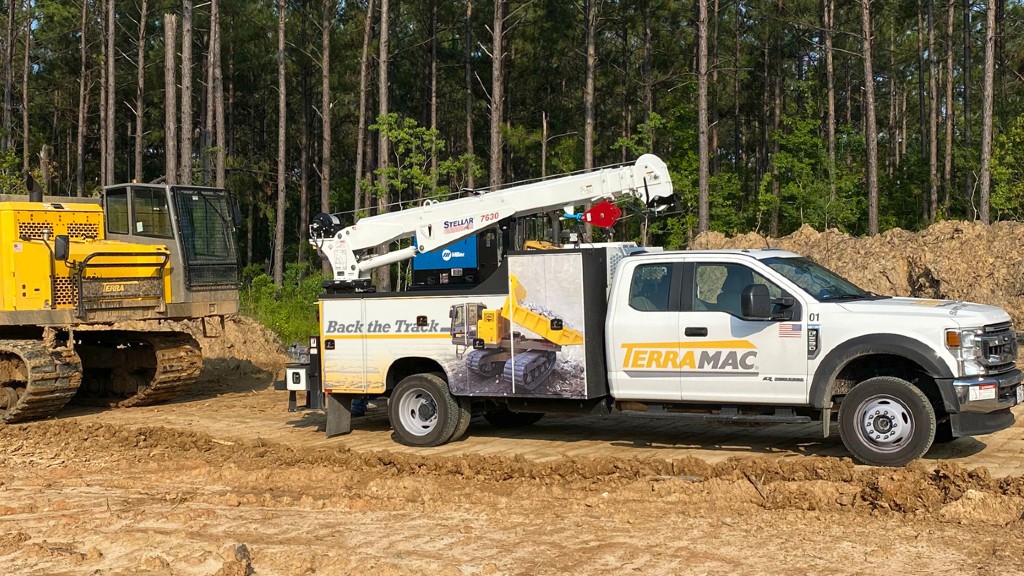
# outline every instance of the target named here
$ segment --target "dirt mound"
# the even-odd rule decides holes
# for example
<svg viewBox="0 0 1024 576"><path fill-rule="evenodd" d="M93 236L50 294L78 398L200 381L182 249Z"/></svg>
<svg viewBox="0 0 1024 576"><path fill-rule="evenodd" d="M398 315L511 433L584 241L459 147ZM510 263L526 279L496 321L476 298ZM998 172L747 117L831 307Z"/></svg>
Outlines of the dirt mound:
<svg viewBox="0 0 1024 576"><path fill-rule="evenodd" d="M810 457L788 460L757 458L736 458L714 465L695 458L671 459L567 458L547 463L497 455L442 456L297 448L258 439L223 440L198 432L158 427L134 427L52 420L25 425L0 426L0 454L28 449L45 456L45 462L62 462L76 459L156 463L182 460L214 467L256 472L284 468L309 476L314 483L343 470L357 483L409 479L408 490L414 497L422 481L441 479L472 485L473 489L548 490L580 494L583 500L598 494L590 505L596 505L608 490L619 492L622 498L643 497L655 491L660 498L685 500L714 491L743 496L735 501L768 509L888 512L901 514L926 512L957 519L991 516L984 512L999 509L1001 523L1020 518L1024 503L1021 494L1024 478L992 479L985 468L970 470L948 462L932 469L918 464L904 469L857 469L849 459ZM224 498L240 498L238 494L227 494Z"/></svg>
<svg viewBox="0 0 1024 576"><path fill-rule="evenodd" d="M705 249L776 247L809 256L865 289L881 294L971 301L999 306L1007 310L1018 327L1024 326L1024 253L1021 249L1021 239L1024 235L1024 223L1002 221L989 226L977 222L943 221L917 233L894 229L873 237L854 237L835 230L817 231L806 225L787 237L768 238L753 232L729 238L716 232L702 234L695 239L692 248Z"/></svg>
<svg viewBox="0 0 1024 576"><path fill-rule="evenodd" d="M276 373L283 369L284 364L288 361L283 346L272 331L250 318L238 315L225 317L223 329L216 323L210 322L205 333L202 321L135 321L119 323L113 326L113 329L141 331L174 331L190 333L200 343L205 359L223 359L235 362L248 362L262 369Z"/></svg>

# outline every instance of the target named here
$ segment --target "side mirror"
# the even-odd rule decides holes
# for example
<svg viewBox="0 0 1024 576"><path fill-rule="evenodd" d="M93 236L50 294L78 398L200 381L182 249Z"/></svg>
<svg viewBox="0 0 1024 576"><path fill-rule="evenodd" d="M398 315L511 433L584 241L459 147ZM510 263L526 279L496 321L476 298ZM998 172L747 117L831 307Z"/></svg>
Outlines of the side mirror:
<svg viewBox="0 0 1024 576"><path fill-rule="evenodd" d="M771 320L772 303L768 287L762 284L752 284L745 287L741 295L741 313L745 319L760 320Z"/></svg>
<svg viewBox="0 0 1024 576"><path fill-rule="evenodd" d="M54 240L54 260L65 262L69 259L70 246L69 235L57 235Z"/></svg>

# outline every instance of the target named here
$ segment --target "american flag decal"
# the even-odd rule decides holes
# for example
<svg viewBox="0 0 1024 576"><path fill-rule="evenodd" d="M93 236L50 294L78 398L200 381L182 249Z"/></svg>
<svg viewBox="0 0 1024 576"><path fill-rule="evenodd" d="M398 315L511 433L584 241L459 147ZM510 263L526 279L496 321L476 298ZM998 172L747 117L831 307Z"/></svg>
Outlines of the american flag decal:
<svg viewBox="0 0 1024 576"><path fill-rule="evenodd" d="M780 324L778 328L778 336L781 338L798 338L802 336L802 328L801 324Z"/></svg>

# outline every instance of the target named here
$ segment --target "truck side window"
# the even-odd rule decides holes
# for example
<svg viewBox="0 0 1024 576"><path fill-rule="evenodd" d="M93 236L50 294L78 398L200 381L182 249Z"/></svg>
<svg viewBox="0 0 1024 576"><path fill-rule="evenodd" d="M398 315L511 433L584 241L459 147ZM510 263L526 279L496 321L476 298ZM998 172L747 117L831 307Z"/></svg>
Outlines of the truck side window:
<svg viewBox="0 0 1024 576"><path fill-rule="evenodd" d="M666 311L670 309L669 298L672 279L672 264L647 264L638 266L634 271L630 287L629 304L631 308L642 311Z"/></svg>
<svg viewBox="0 0 1024 576"><path fill-rule="evenodd" d="M697 263L695 269L694 280L694 298L691 309L701 311L722 311L740 317L741 313L740 297L744 289L751 284L767 285L771 298L780 298L783 294L782 289L758 273L741 264L723 263Z"/></svg>

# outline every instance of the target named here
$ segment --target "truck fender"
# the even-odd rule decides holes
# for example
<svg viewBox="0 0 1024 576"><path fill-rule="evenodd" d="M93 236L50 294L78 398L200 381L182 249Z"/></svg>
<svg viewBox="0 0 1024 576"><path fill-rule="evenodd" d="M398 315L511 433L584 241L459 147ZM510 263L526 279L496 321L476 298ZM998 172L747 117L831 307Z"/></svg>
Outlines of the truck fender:
<svg viewBox="0 0 1024 576"><path fill-rule="evenodd" d="M809 399L812 406L819 409L830 407L833 387L835 379L845 366L857 358L874 354L894 355L903 357L917 364L929 375L936 379L952 379L954 375L946 364L935 351L920 341L897 334L872 334L853 338L840 344L827 353L820 363L812 378ZM940 390L944 396L950 391Z"/></svg>

